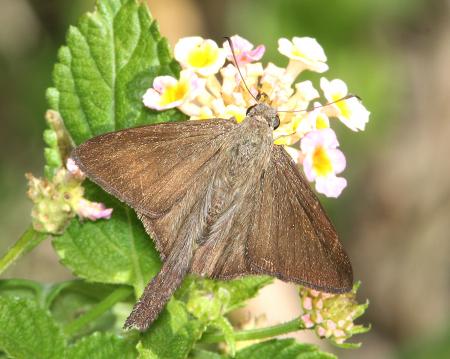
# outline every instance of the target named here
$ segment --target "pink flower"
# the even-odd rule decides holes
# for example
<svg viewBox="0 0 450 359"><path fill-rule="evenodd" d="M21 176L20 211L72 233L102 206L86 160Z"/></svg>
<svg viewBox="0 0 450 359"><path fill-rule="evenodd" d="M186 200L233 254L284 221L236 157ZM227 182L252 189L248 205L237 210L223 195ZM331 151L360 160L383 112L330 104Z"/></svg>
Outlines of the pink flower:
<svg viewBox="0 0 450 359"><path fill-rule="evenodd" d="M302 320L306 328L312 328L314 326L314 322L311 319L311 318L310 314L306 314L302 316L301 315L301 320Z"/></svg>
<svg viewBox="0 0 450 359"><path fill-rule="evenodd" d="M105 219L110 219L113 209L111 208L106 208L103 203L92 202L83 198L80 199L76 208L75 209L76 213L82 218L86 218L93 221L104 218Z"/></svg>
<svg viewBox="0 0 450 359"><path fill-rule="evenodd" d="M346 186L348 182L343 178L335 176L345 170L346 162L344 154L337 148L339 144L333 130L329 128L319 130L311 131L304 136L301 141L301 150L304 156L303 164L306 177L309 181L316 181L316 191L330 197L338 197Z"/></svg>
<svg viewBox="0 0 450 359"><path fill-rule="evenodd" d="M234 51L238 65L240 65L260 60L264 54L265 50L265 45L260 45L255 48L249 41L243 38L238 35L233 35L231 39L233 46ZM234 62L232 54L228 41L223 42L223 48L225 49L227 58L229 61Z"/></svg>
<svg viewBox="0 0 450 359"><path fill-rule="evenodd" d="M73 159L72 158L68 158L66 162L66 168L71 175L76 178L81 180L85 178L85 176L84 174L75 163Z"/></svg>
<svg viewBox="0 0 450 359"><path fill-rule="evenodd" d="M303 308L308 310L312 310L312 301L311 297L305 297L303 300Z"/></svg>

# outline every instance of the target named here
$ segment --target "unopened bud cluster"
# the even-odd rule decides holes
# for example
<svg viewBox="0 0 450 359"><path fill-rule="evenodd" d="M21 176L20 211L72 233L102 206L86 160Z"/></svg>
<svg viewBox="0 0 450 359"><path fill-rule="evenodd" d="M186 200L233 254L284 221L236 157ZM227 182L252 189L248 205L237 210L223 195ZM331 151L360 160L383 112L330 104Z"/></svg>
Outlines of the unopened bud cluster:
<svg viewBox="0 0 450 359"><path fill-rule="evenodd" d="M96 220L102 218L110 218L113 209L105 207L102 203L92 202L84 198L84 189L82 185L85 176L72 159L68 158L72 145L70 138L63 125L62 119L56 111L48 111L46 117L49 128L44 131L44 140L47 146L45 150L45 178L37 178L29 173L25 175L28 180L28 195L34 204L32 211L32 218L33 226L36 231L57 234L62 233L71 219L77 215L82 219Z"/></svg>
<svg viewBox="0 0 450 359"><path fill-rule="evenodd" d="M358 304L356 300L356 293L360 283L356 283L351 292L342 294L334 294L326 293L300 286L299 291L302 309L304 314L300 317L304 326L309 329L313 329L319 337L329 339L336 344L341 345L348 339L355 334L366 332L369 328L359 325L354 325L354 320L361 316L366 310L368 303Z"/></svg>

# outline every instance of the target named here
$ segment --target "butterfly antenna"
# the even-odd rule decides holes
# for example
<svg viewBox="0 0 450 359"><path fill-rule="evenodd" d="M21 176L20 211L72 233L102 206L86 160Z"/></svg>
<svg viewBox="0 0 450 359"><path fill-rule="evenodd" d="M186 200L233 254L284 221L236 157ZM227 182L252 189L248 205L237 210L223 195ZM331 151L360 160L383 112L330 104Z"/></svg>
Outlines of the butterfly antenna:
<svg viewBox="0 0 450 359"><path fill-rule="evenodd" d="M232 41L230 37L224 37L227 41L230 47L230 48L235 65L242 80L244 84L244 85L248 92L253 98L257 103L259 102L257 98L252 93L246 83L240 69L238 65L237 59L235 55L234 47Z"/></svg>
<svg viewBox="0 0 450 359"><path fill-rule="evenodd" d="M316 109L324 107L349 99L353 98L357 98L360 102L361 100L361 98L357 95L353 94L349 94L337 100L331 102L325 103L327 104L315 106L310 109L296 110L277 110L277 112L310 112Z"/></svg>

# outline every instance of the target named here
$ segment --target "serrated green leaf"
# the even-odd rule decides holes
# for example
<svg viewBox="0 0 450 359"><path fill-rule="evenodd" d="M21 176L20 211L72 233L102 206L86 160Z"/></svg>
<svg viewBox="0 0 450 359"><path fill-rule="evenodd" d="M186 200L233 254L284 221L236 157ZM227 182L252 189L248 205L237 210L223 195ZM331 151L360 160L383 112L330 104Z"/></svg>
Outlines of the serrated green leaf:
<svg viewBox="0 0 450 359"><path fill-rule="evenodd" d="M6 352L10 357L17 358L63 358L65 349L65 340L62 334L61 330L53 320L48 312L38 307L37 304L30 300L4 297L0 297L0 349Z"/></svg>
<svg viewBox="0 0 450 359"><path fill-rule="evenodd" d="M138 346L138 350L140 354L139 358L146 359L179 359L186 358L195 343L206 329L206 323L190 318L189 314L184 303L173 298L167 305L166 308L145 334Z"/></svg>
<svg viewBox="0 0 450 359"><path fill-rule="evenodd" d="M90 281L114 284L132 284L135 288L137 296L141 294L147 282L160 269L160 260L152 242L133 210L123 205L103 192L99 193L96 199L113 208L113 214L110 220L100 220L96 222L73 220L63 235L54 239L53 243L62 263L79 276Z"/></svg>
<svg viewBox="0 0 450 359"><path fill-rule="evenodd" d="M220 281L201 278L194 276L188 276L184 281L180 289L176 293L176 297L183 300L188 301L194 291L205 291L218 292L219 289L225 289L229 294L229 299L224 307L224 314L245 305L245 301L256 296L259 290L273 282L273 278L268 276L246 276L239 279L224 281Z"/></svg>
<svg viewBox="0 0 450 359"><path fill-rule="evenodd" d="M77 145L92 137L107 132L139 125L174 120L180 120L186 117L176 110L162 112L147 110L142 103L142 95L150 87L155 77L164 74L177 75L179 71L178 65L171 57L167 41L160 36L156 22L151 17L147 7L143 2L135 0L103 0L97 2L96 10L81 17L78 26L70 28L66 37L67 44L60 49L53 74L54 87L47 90L47 98L51 107L62 115L66 127Z"/></svg>
<svg viewBox="0 0 450 359"><path fill-rule="evenodd" d="M257 295L260 289L272 283L274 278L267 276L247 276L242 278L229 281L221 281L220 286L226 289L230 292L231 298L227 308L227 312L233 310L242 306L246 300L250 299Z"/></svg>
<svg viewBox="0 0 450 359"><path fill-rule="evenodd" d="M129 358L131 359L136 358L137 354L134 342L111 334L93 333L95 334L83 338L67 349L67 359L107 359L116 358L125 359Z"/></svg>
<svg viewBox="0 0 450 359"><path fill-rule="evenodd" d="M309 344L302 344L297 342L293 339L275 339L255 344L238 351L235 358L238 359L331 359L336 358L334 355L320 351L316 346Z"/></svg>

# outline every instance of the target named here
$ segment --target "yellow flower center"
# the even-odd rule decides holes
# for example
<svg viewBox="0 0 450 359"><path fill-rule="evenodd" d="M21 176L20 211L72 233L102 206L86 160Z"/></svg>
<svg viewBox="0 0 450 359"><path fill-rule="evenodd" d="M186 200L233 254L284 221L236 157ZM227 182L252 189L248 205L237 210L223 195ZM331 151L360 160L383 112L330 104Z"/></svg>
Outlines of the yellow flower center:
<svg viewBox="0 0 450 359"><path fill-rule="evenodd" d="M293 47L292 51L292 55L296 57L306 58L307 56L301 51L300 50L298 47Z"/></svg>
<svg viewBox="0 0 450 359"><path fill-rule="evenodd" d="M316 173L318 177L326 176L331 173L333 172L333 168L330 157L329 156L325 149L321 146L320 146L315 149L313 156L313 168Z"/></svg>
<svg viewBox="0 0 450 359"><path fill-rule="evenodd" d="M218 49L208 43L203 43L196 46L190 53L187 60L192 67L199 68L207 67L213 64L217 61L219 53Z"/></svg>
<svg viewBox="0 0 450 359"><path fill-rule="evenodd" d="M180 81L176 84L171 86L167 86L161 95L160 101L160 105L163 106L180 100L184 98L187 94L189 90L188 82L184 81Z"/></svg>
<svg viewBox="0 0 450 359"><path fill-rule="evenodd" d="M347 100L338 101L341 99L346 95L336 94L332 96L332 101L337 101L335 104L338 108L344 118L349 119L351 116L351 112L350 107L347 102Z"/></svg>
<svg viewBox="0 0 450 359"><path fill-rule="evenodd" d="M245 115L244 113L232 110L230 111L231 110L227 111L227 116L228 114L230 118L233 117L235 118L237 123L239 123L243 121L245 117Z"/></svg>
<svg viewBox="0 0 450 359"><path fill-rule="evenodd" d="M325 117L321 114L316 118L316 128L318 129L322 129L330 127Z"/></svg>

